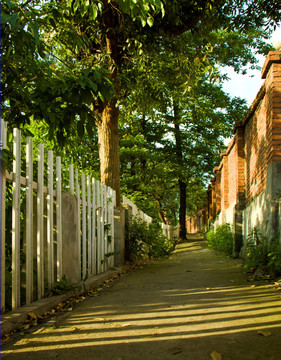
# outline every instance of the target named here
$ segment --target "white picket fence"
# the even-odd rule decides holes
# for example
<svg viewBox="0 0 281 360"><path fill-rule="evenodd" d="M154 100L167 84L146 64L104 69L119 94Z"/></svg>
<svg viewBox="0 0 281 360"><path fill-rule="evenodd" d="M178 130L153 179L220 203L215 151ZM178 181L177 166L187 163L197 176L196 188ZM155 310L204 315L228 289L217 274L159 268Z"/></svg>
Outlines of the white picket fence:
<svg viewBox="0 0 281 360"><path fill-rule="evenodd" d="M24 303L28 304L47 295L46 288L50 290L56 281L60 281L63 275L62 270L62 191L67 190L71 195L76 197L78 213L77 249L79 256L81 275L80 279L106 271L108 267L114 266L114 218L115 192L95 179L78 171L73 165L69 165L69 185L63 184L61 158L56 156L55 161L53 151L47 150L47 162L44 158L45 149L43 144L38 145L37 168L37 182L34 181L34 165L35 160L32 137L27 138L25 148L26 156L22 159L21 154L23 147L20 130L13 129L13 169L11 174L1 165L1 311L5 312L5 251L7 226L10 226L11 234L11 263L12 279L11 302L12 309L16 309ZM8 182L12 183L12 219L11 224L6 225L6 194ZM7 124L1 120L1 150L7 148ZM21 265L22 257L25 257L25 277L24 284L21 280ZM20 293L25 287L25 300L23 301ZM34 198L36 198L36 215L34 211ZM34 285L34 273L37 280ZM23 160L26 165L21 166ZM33 295L36 288L37 294ZM26 208L23 214L22 208ZM35 244L32 242L35 236ZM32 221L36 217L36 222Z"/></svg>
<svg viewBox="0 0 281 360"><path fill-rule="evenodd" d="M149 216L138 208L135 204L124 196L123 197L123 205L128 205L132 210L132 216L143 221L144 221L149 224L153 222L153 218ZM179 226L175 226L162 223L160 223L163 235L167 238L171 240L175 240L178 238L179 234Z"/></svg>
<svg viewBox="0 0 281 360"><path fill-rule="evenodd" d="M151 223L153 219L145 213L138 208L135 204L124 196L123 197L123 201L122 199L123 205L127 205L131 207L132 211L132 216L135 217L136 217L144 221L149 224Z"/></svg>

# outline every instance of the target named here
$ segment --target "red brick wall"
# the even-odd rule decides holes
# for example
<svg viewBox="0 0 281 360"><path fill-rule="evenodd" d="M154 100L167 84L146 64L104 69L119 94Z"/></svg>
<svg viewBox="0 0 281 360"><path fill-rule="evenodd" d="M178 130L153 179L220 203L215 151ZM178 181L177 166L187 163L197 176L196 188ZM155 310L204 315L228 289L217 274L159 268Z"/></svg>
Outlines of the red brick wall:
<svg viewBox="0 0 281 360"><path fill-rule="evenodd" d="M266 114L268 106L267 99L264 96L256 110L250 118L245 127L245 145L246 171L245 175L246 181L246 197L248 204L252 199L252 198L260 194L265 189L266 183L266 179L267 159L266 155L267 147L266 137L267 127L267 118Z"/></svg>
<svg viewBox="0 0 281 360"><path fill-rule="evenodd" d="M266 83L266 91L268 99L268 111L267 115L268 119L267 128L267 136L268 148L267 155L268 161L281 161L281 64L273 63L270 68L267 74Z"/></svg>
<svg viewBox="0 0 281 360"><path fill-rule="evenodd" d="M218 214L221 210L221 167L216 167L215 170L215 186L216 200L215 198L216 204L216 214Z"/></svg>
<svg viewBox="0 0 281 360"><path fill-rule="evenodd" d="M237 136L235 135L231 143L228 148L227 152L228 162L228 181L229 187L228 198L229 204L230 204L236 201L238 185L237 178L237 173L238 169L237 165Z"/></svg>
<svg viewBox="0 0 281 360"><path fill-rule="evenodd" d="M225 151L224 150L221 154L221 162L220 166L221 178L221 210L223 210L227 208L228 206L228 190L229 192L228 185L228 158Z"/></svg>
<svg viewBox="0 0 281 360"><path fill-rule="evenodd" d="M187 233L197 233L201 231L202 231L202 226L204 223L205 213L205 209L203 209L199 211L195 216L189 217L186 219Z"/></svg>
<svg viewBox="0 0 281 360"><path fill-rule="evenodd" d="M220 165L214 169L215 176L210 182L204 216L205 224L211 218L215 218L223 210L227 210L231 204L236 204L246 201L246 205L248 204L265 189L266 185L267 170L270 162L281 162L281 50L269 53L262 70L262 77L265 81L250 108L246 116L243 120L236 123L234 127L234 136L226 151L222 152ZM196 231L196 220L193 227L189 230Z"/></svg>

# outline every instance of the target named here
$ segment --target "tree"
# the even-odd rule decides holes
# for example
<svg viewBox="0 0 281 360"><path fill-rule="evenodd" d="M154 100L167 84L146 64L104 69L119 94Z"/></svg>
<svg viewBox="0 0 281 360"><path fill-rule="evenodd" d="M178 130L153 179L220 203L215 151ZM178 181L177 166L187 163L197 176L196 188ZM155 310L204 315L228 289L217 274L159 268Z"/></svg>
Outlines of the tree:
<svg viewBox="0 0 281 360"><path fill-rule="evenodd" d="M102 66L98 64L90 65L86 63L77 66L69 61L64 61L58 58L59 50L57 50L55 55L52 47L49 43L47 34L54 34L55 20L61 17L61 13L49 4L45 5L36 0L23 2L4 0L2 4L1 15L1 47L2 53L1 66L1 105L2 117L12 126L21 126L27 123L32 119L43 120L48 124L51 137L56 137L61 145L69 133L71 125L75 122L78 134L83 137L86 127L91 136L94 120L90 107L93 96L104 96L112 91L112 85L108 77L108 71ZM72 42L77 45L82 40L79 36ZM75 121L76 117L79 116L79 121Z"/></svg>
<svg viewBox="0 0 281 360"><path fill-rule="evenodd" d="M148 44L160 45L165 37L177 36L191 29L198 32L215 27L224 28L238 28L241 33L280 19L280 7L277 0L266 5L263 0L253 1L228 0L226 3L219 0L180 1L136 0L77 0L56 2L52 0L43 3L35 0L22 3L16 1L4 0L2 4L2 16L3 52L2 56L5 72L4 83L8 84L3 86L5 116L11 120L20 123L27 121L32 116L36 119L46 119L52 131L61 141L66 138L72 123L77 119L77 130L82 137L86 127L89 132L95 122L98 128L102 181L117 190L117 203L120 199L119 177L118 122L120 105L128 91L128 86L134 80L127 75L133 61L137 63L142 54L142 47ZM13 79L17 79L16 83L21 83L21 87L14 86ZM24 38L23 52L19 45ZM14 66L10 66L11 54ZM24 58L27 52L29 61Z"/></svg>
<svg viewBox="0 0 281 360"><path fill-rule="evenodd" d="M127 84L122 80L122 76L126 75L127 64L141 49L143 42L147 41L147 36L151 39L160 28L166 32L177 32L180 27L183 32L183 24L185 30L193 26L210 6L210 2L202 0L195 4L187 2L166 2L170 13L164 18L164 7L162 2L154 0L130 1L111 1L105 0L99 3L100 7L96 7L96 16L90 16L91 6L86 10L84 1L76 1L72 2L74 14L77 18L76 23L80 31L84 32L87 40L91 40L94 34L98 34L98 42L96 37L91 41L89 50L92 56L99 52L107 54L105 65L109 71L111 80L114 85L115 93L107 102L100 99L93 103L93 109L97 114L96 121L99 137L99 148L101 168L101 181L116 190L117 203L120 203L120 174L118 129L119 109L118 103L121 99ZM179 18L185 15L185 23ZM154 24L154 16L157 20L157 28ZM147 25L151 30L144 30ZM139 23L135 20L140 20L143 26Z"/></svg>
<svg viewBox="0 0 281 360"><path fill-rule="evenodd" d="M145 63L138 63L136 69L132 69L132 78L136 79L124 110L127 115L140 111L140 115L131 115L133 124L138 130L134 132L135 138L139 132L146 137L147 142L144 149L151 148L156 154L153 172L157 171L157 162L162 161L160 165L162 173L156 172L165 189L174 189L176 180L179 190L179 201L180 237L183 241L186 237L186 210L187 188L192 189L195 182L211 173L223 146L223 137L230 135L235 120L241 119L246 108L244 101L237 99L231 100L223 91L220 83L225 77L215 70L216 62L231 64L239 70L241 60L246 61L246 59L254 61L253 54L242 47L233 47L229 53L219 56L218 51L212 56L210 43L203 47L201 40L191 34L183 34L177 41L164 43L163 40L158 49L148 49L146 61L150 64L148 68ZM216 43L226 41L227 44L235 39L239 40L235 34L217 32L209 36L209 43L216 38ZM136 180L136 170L137 158L140 153L137 149L133 151L127 150L127 156L131 157L130 165ZM157 186L149 194L158 204L159 209L162 209ZM248 37L242 36L243 43L255 45L252 34ZM135 188L131 187L132 193L142 192L135 179ZM152 178L147 185L147 165L146 174L144 189L151 188ZM152 123L156 123L157 133L151 134L153 130ZM159 211L161 220L166 222L165 216ZM143 121L146 116L150 116L150 121ZM144 140L138 145L143 146ZM157 143L163 146L157 148ZM126 134L130 130L126 128ZM145 126L140 126L143 122ZM167 188L166 183L170 184ZM134 71L138 72L137 76Z"/></svg>

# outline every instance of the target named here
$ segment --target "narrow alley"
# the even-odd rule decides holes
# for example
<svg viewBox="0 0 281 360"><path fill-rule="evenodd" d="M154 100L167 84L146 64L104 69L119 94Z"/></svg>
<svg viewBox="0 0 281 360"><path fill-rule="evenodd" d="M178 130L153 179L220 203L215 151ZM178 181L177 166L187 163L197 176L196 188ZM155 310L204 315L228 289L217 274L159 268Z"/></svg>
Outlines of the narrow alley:
<svg viewBox="0 0 281 360"><path fill-rule="evenodd" d="M88 297L71 311L56 320L56 327L51 319L30 333L2 346L2 358L12 360L78 359L107 360L178 359L203 360L213 359L238 360L281 360L281 292L266 282L255 283L247 281L241 262L218 255L208 249L202 241L195 240L179 244L169 258L155 262L120 278L102 291L95 297Z"/></svg>

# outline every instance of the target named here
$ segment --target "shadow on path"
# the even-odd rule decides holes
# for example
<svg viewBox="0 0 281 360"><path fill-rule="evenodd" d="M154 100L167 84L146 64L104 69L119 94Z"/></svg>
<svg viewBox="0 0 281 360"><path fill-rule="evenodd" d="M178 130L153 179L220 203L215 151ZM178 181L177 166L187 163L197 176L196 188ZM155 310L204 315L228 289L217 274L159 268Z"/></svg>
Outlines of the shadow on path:
<svg viewBox="0 0 281 360"><path fill-rule="evenodd" d="M167 359L187 359L198 360L211 359L210 354L215 350L223 355L223 359L244 360L281 360L281 293L275 291L266 284L254 287L247 282L241 269L241 261L226 258L215 254L204 247L198 239L194 242L190 239L185 243L180 243L174 253L167 259L158 261L142 269L123 277L112 286L104 290L98 297L88 298L64 318L55 329L49 324L15 343L2 347L2 356L12 360L72 359L114 360ZM259 330L268 331L267 336L258 335Z"/></svg>

